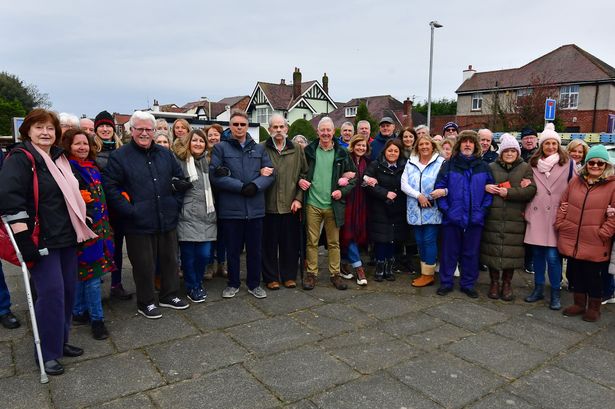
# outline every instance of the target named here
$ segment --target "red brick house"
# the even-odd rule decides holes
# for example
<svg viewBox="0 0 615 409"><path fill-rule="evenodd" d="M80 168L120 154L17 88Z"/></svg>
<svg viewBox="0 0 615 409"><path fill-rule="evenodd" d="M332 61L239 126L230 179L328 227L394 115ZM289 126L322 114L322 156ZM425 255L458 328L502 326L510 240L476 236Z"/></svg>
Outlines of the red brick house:
<svg viewBox="0 0 615 409"><path fill-rule="evenodd" d="M612 132L612 123L615 117L615 68L573 44L562 46L518 68L484 72L478 72L470 66L463 72L463 82L456 91L458 96L456 120L462 128L481 128L493 123L493 119L497 112L506 117L510 124L521 125L519 118L519 100L542 90L548 89L548 96L558 101L558 115L567 132L579 132L583 133ZM433 130L439 134L440 129L436 129L432 123Z"/></svg>

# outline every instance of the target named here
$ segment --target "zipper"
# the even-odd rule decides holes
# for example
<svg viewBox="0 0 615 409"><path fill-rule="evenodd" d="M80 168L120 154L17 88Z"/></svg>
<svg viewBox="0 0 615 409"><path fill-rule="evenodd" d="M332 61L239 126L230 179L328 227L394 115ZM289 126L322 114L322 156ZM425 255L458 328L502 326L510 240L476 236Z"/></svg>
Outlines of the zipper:
<svg viewBox="0 0 615 409"><path fill-rule="evenodd" d="M574 251L573 254L573 258L576 258L576 256L578 249L578 245L580 237L580 231L582 224L584 212L585 205L590 192L594 187L595 185L590 186L592 187L587 188L587 191L584 198L583 203L581 210L581 216L578 225L577 233Z"/></svg>

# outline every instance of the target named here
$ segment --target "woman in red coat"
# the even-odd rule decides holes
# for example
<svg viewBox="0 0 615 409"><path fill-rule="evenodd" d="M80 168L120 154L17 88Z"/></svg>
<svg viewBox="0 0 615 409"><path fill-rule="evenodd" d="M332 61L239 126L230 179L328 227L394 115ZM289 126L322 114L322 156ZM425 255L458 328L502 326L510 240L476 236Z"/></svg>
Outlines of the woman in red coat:
<svg viewBox="0 0 615 409"><path fill-rule="evenodd" d="M568 257L568 265L567 272L570 285L574 292L574 304L564 309L563 314L569 316L583 315L583 320L593 322L599 320L602 291L601 271L605 269L610 257L612 238L615 233L615 217L608 217L606 212L608 205L615 206L615 179L613 166L609 161L609 156L605 147L597 144L589 150L585 164L581 169L579 176L573 179L562 196L562 203L558 211L555 227L558 231L558 249L562 255Z"/></svg>

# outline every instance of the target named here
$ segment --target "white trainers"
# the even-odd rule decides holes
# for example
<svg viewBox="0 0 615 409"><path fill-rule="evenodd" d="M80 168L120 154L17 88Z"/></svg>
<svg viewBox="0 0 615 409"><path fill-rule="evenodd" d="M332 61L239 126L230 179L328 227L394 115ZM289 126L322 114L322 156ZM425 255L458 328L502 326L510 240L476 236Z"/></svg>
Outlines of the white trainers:
<svg viewBox="0 0 615 409"><path fill-rule="evenodd" d="M615 304L615 295L610 298L603 301L602 302L601 304L603 305L610 304Z"/></svg>
<svg viewBox="0 0 615 409"><path fill-rule="evenodd" d="M248 289L248 293L252 294L255 297L260 299L268 297L267 296L266 291L259 286L252 289Z"/></svg>
<svg viewBox="0 0 615 409"><path fill-rule="evenodd" d="M223 298L232 298L239 292L239 288L231 287L229 287L231 286L227 287L223 290L222 295Z"/></svg>

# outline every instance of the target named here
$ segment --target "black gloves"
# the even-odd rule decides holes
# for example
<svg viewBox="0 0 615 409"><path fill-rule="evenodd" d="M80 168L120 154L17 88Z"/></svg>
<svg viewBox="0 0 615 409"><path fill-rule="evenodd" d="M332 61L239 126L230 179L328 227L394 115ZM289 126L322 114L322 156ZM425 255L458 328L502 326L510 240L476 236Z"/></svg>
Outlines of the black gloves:
<svg viewBox="0 0 615 409"><path fill-rule="evenodd" d="M241 194L246 197L251 197L255 196L258 191L258 187L252 182L244 184L241 190Z"/></svg>
<svg viewBox="0 0 615 409"><path fill-rule="evenodd" d="M231 174L230 169L226 167L222 166L218 166L214 171L214 175L217 177L223 177L230 176Z"/></svg>
<svg viewBox="0 0 615 409"><path fill-rule="evenodd" d="M192 182L189 181L188 178L182 179L177 178L173 178L171 183L172 185L173 190L180 193L184 193L188 190L192 188L193 186Z"/></svg>
<svg viewBox="0 0 615 409"><path fill-rule="evenodd" d="M27 230L14 234L14 237L17 244L25 262L34 262L40 259L40 255L37 247L34 243L31 238L31 233Z"/></svg>

